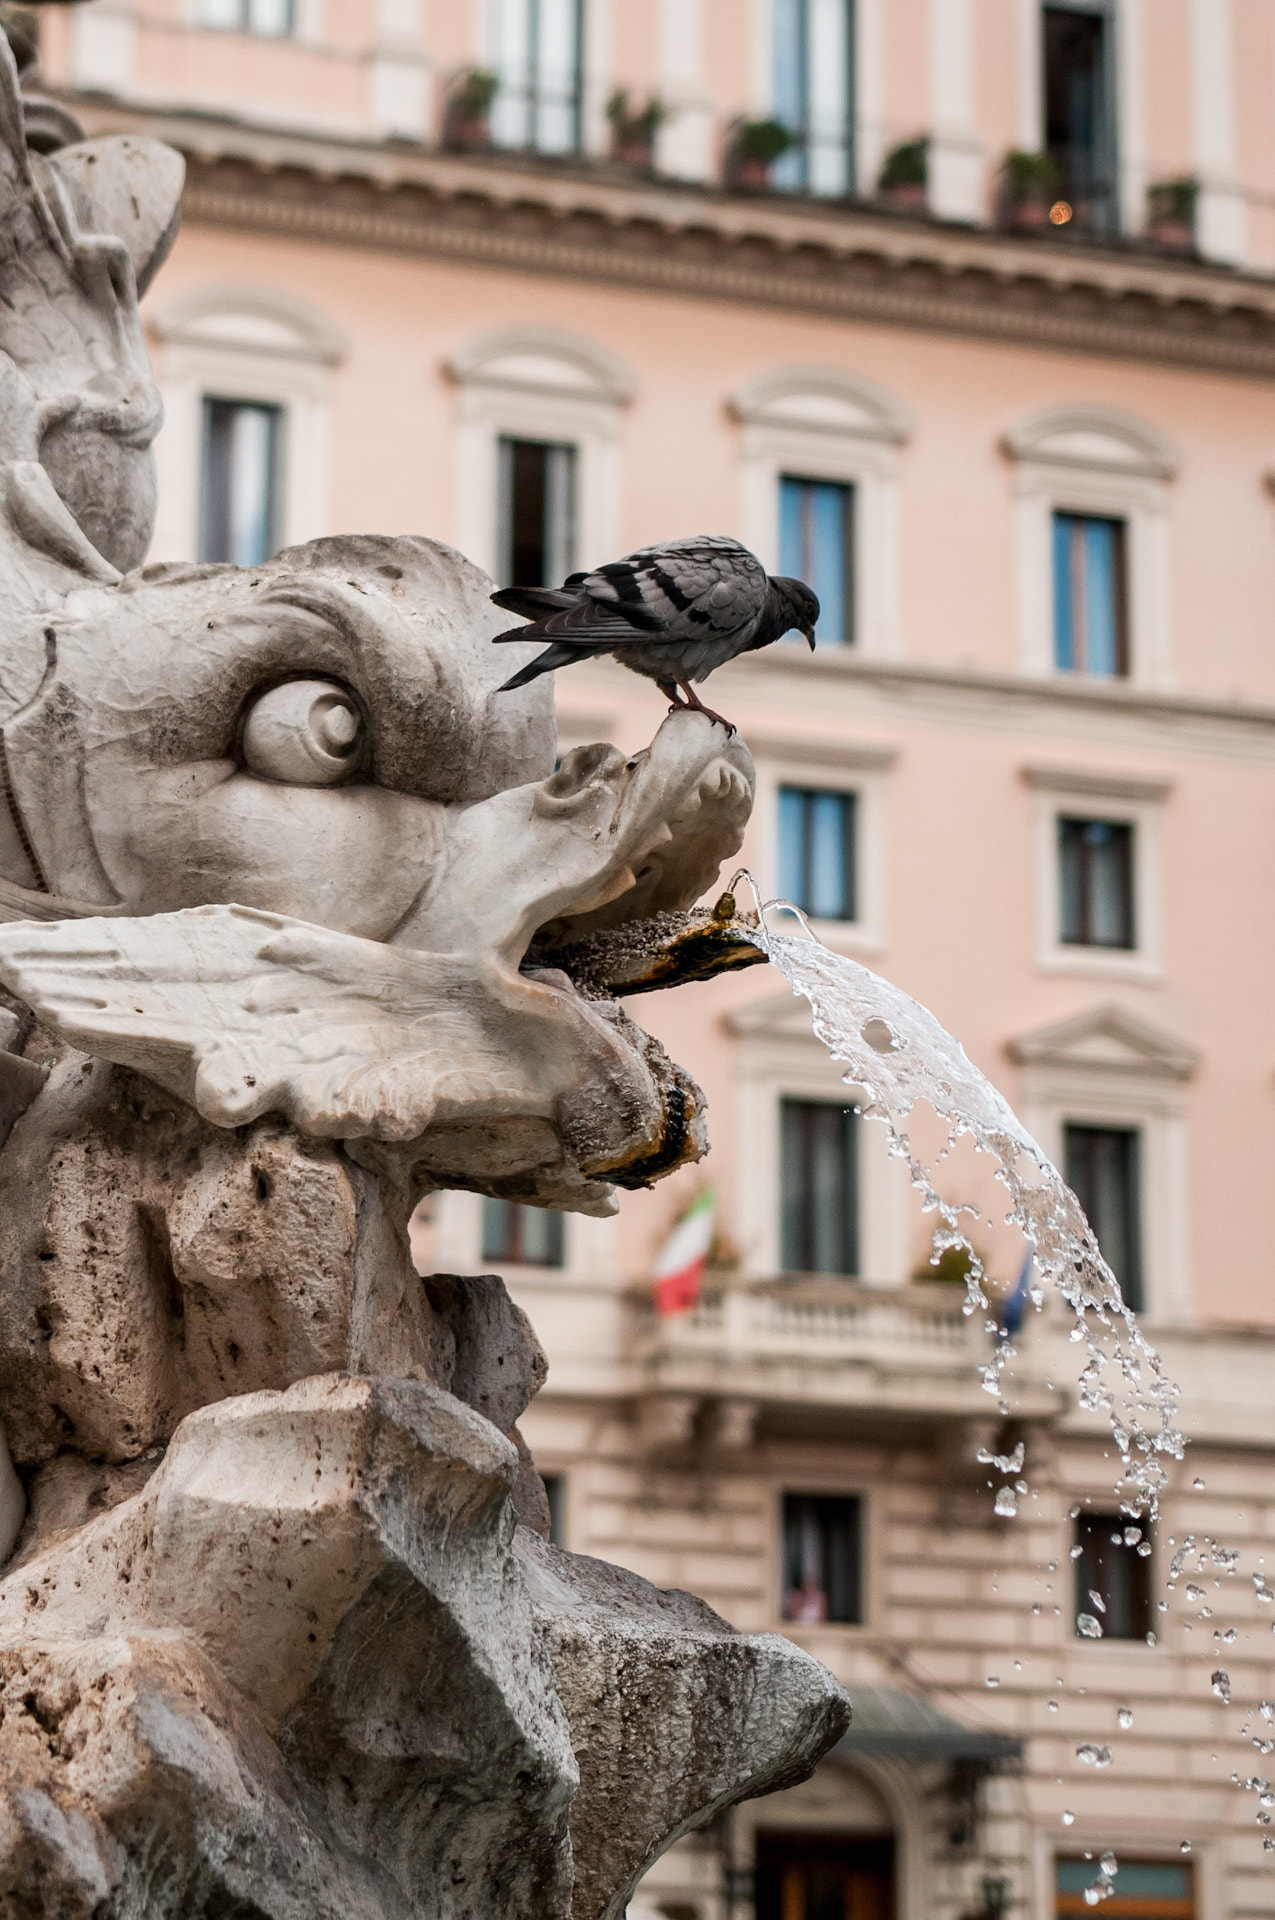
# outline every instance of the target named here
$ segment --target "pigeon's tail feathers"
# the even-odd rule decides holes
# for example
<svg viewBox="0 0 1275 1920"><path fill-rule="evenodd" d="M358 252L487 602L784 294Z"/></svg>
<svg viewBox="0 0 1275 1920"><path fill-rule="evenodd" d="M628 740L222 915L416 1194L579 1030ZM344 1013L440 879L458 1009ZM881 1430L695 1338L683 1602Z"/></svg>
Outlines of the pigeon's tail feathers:
<svg viewBox="0 0 1275 1920"><path fill-rule="evenodd" d="M545 649L530 662L504 682L496 691L501 692L514 690L526 685L546 673L589 655L590 650L555 642ZM498 636L503 639L516 638L527 633L525 627L514 634Z"/></svg>
<svg viewBox="0 0 1275 1920"><path fill-rule="evenodd" d="M576 598L575 594L551 588L510 586L493 592L490 597L493 603L504 610L519 614L532 622L547 615L570 607Z"/></svg>

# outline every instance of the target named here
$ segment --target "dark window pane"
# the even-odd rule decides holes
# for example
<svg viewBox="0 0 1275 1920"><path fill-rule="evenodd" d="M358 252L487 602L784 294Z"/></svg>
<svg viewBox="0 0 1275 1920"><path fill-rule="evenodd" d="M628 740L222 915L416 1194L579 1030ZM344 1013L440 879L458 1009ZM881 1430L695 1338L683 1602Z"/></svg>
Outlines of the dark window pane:
<svg viewBox="0 0 1275 1920"><path fill-rule="evenodd" d="M575 451L573 446L503 438L500 443L500 474L501 570L504 584L522 586L558 585L574 569Z"/></svg>
<svg viewBox="0 0 1275 1920"><path fill-rule="evenodd" d="M784 1829L772 1832L761 1830L756 1837L756 1920L895 1920L894 1847L892 1836L852 1835Z"/></svg>
<svg viewBox="0 0 1275 1920"><path fill-rule="evenodd" d="M1128 823L1091 820L1063 816L1059 818L1060 940L1065 944L1132 950L1136 943L1133 885L1134 869L1134 828Z"/></svg>
<svg viewBox="0 0 1275 1920"><path fill-rule="evenodd" d="M1119 1513L1096 1513L1085 1511L1076 1518L1074 1545L1081 1549L1075 1561L1075 1613L1094 1616L1102 1626L1104 1639L1143 1640L1152 1625L1150 1556L1139 1555L1136 1544L1127 1544L1123 1535L1131 1523ZM1091 1596L1096 1591L1106 1610L1098 1609Z"/></svg>
<svg viewBox="0 0 1275 1920"><path fill-rule="evenodd" d="M852 1276L858 1272L857 1123L853 1110L834 1103L783 1100L781 1104L781 1261L786 1271Z"/></svg>
<svg viewBox="0 0 1275 1920"><path fill-rule="evenodd" d="M862 1623L861 1502L855 1497L785 1494L783 1504L783 1531L782 1610L785 1620Z"/></svg>
<svg viewBox="0 0 1275 1920"><path fill-rule="evenodd" d="M1059 671L1075 671L1101 677L1125 677L1128 671L1126 563L1126 529L1120 520L1058 512L1053 517L1054 664Z"/></svg>
<svg viewBox="0 0 1275 1920"><path fill-rule="evenodd" d="M1144 1306L1141 1245L1140 1136L1136 1129L1067 1125L1064 1129L1065 1177L1080 1201L1103 1255L1120 1284L1125 1302L1137 1312Z"/></svg>
<svg viewBox="0 0 1275 1920"><path fill-rule="evenodd" d="M565 1476L561 1474L547 1474L542 1477L548 1503L550 1519L550 1543L561 1548L565 1543L565 1517L566 1489Z"/></svg>
<svg viewBox="0 0 1275 1920"><path fill-rule="evenodd" d="M799 139L771 168L774 185L839 196L854 191L853 101L854 19L853 0L773 0L773 114Z"/></svg>
<svg viewBox="0 0 1275 1920"><path fill-rule="evenodd" d="M1075 225L1097 231L1114 231L1117 224L1114 124L1111 93L1110 26L1105 8L1046 7L1043 12L1045 145L1060 170L1063 197L1072 205Z"/></svg>
<svg viewBox="0 0 1275 1920"><path fill-rule="evenodd" d="M822 644L850 644L854 638L854 489L849 485L784 476L780 480L780 574L806 581L821 601L815 639Z"/></svg>
<svg viewBox="0 0 1275 1920"><path fill-rule="evenodd" d="M278 547L279 475L282 436L280 408L257 403L208 398L203 402L203 433L199 559L254 567L270 557Z"/></svg>
<svg viewBox="0 0 1275 1920"><path fill-rule="evenodd" d="M1114 1920L1194 1920L1195 1912L1193 1867L1190 1863L1130 1859L1121 1847L1115 1892L1102 1902L1102 1913ZM1059 1859L1056 1864L1057 1916L1090 1914L1094 1908L1083 1897L1097 1879L1097 1863L1091 1859Z"/></svg>
<svg viewBox="0 0 1275 1920"><path fill-rule="evenodd" d="M580 145L582 49L582 0L493 0L494 65L500 83L491 110L491 134L497 145L531 147L543 152L572 152Z"/></svg>
<svg viewBox="0 0 1275 1920"><path fill-rule="evenodd" d="M814 917L850 921L857 917L856 837L857 819L856 795L781 786L779 797L779 882L781 895Z"/></svg>
<svg viewBox="0 0 1275 1920"><path fill-rule="evenodd" d="M559 1212L485 1196L482 1203L482 1259L490 1261L561 1267L564 1256L563 1218Z"/></svg>

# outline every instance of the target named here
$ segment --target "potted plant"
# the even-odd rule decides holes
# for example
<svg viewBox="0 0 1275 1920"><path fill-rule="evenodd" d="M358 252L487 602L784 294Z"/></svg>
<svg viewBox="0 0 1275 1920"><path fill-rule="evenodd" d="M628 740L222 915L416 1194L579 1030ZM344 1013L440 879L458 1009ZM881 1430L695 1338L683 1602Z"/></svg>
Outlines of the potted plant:
<svg viewBox="0 0 1275 1920"><path fill-rule="evenodd" d="M1018 230L1037 232L1048 229L1051 222L1051 209L1057 205L1061 184L1061 174L1058 165L1048 153L1009 150L1003 163L1001 203L1003 223Z"/></svg>
<svg viewBox="0 0 1275 1920"><path fill-rule="evenodd" d="M483 150L491 145L490 116L491 105L499 87L498 75L487 70L474 68L462 72L452 87L445 114L445 145L463 151Z"/></svg>
<svg viewBox="0 0 1275 1920"><path fill-rule="evenodd" d="M903 212L924 212L927 203L928 136L922 136L896 146L886 157L879 174L877 186L879 199L893 210Z"/></svg>
<svg viewBox="0 0 1275 1920"><path fill-rule="evenodd" d="M729 184L739 187L767 187L770 183L770 172L774 162L796 145L796 137L782 122L772 117L758 120L744 120L736 124L728 151L726 175Z"/></svg>
<svg viewBox="0 0 1275 1920"><path fill-rule="evenodd" d="M627 89L617 87L608 101L606 112L611 128L611 157L622 164L649 170L653 163L654 138L658 128L667 117L667 109L656 96L649 97L643 107L631 106Z"/></svg>
<svg viewBox="0 0 1275 1920"><path fill-rule="evenodd" d="M1148 214L1147 237L1156 244L1179 251L1192 251L1194 244L1194 228L1198 183L1192 177L1180 177L1153 183L1148 189Z"/></svg>

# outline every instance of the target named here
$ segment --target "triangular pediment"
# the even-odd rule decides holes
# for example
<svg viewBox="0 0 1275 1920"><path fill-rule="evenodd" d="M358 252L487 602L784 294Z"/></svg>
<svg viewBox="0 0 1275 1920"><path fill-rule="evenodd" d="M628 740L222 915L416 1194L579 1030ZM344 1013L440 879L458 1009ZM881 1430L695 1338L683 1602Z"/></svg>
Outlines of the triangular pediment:
<svg viewBox="0 0 1275 1920"><path fill-rule="evenodd" d="M1009 1041L1009 1055L1020 1064L1186 1080L1196 1071L1199 1053L1182 1039L1119 1006L1109 1003Z"/></svg>
<svg viewBox="0 0 1275 1920"><path fill-rule="evenodd" d="M741 1038L805 1042L820 1047L812 1029L810 1003L804 998L788 990L761 998L731 1012L725 1016L726 1029L734 1036Z"/></svg>

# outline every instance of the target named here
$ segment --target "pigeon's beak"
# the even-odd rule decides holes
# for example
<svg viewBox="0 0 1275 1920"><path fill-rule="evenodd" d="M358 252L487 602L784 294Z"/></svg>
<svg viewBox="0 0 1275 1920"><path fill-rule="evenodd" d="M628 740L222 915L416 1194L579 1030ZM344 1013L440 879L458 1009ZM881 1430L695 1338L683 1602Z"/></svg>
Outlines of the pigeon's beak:
<svg viewBox="0 0 1275 1920"><path fill-rule="evenodd" d="M811 651L815 650L816 642L815 635L813 629L806 628L802 630L807 640Z"/></svg>

